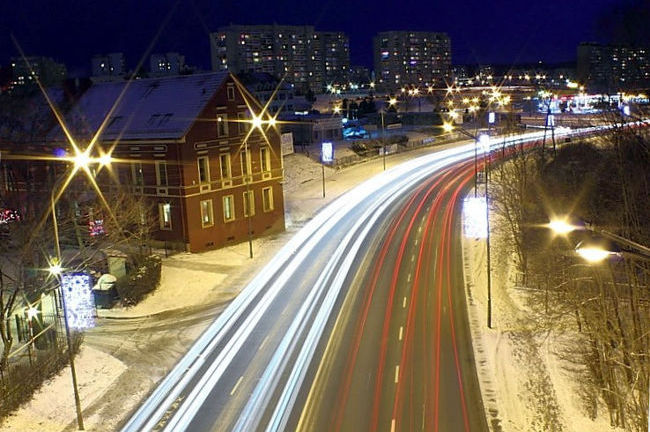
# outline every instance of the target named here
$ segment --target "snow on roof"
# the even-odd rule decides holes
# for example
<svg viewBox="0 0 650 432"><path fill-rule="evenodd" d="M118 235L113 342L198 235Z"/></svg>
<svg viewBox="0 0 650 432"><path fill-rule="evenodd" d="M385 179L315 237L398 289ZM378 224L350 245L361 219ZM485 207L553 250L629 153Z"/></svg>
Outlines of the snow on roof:
<svg viewBox="0 0 650 432"><path fill-rule="evenodd" d="M162 139L181 139L187 132L209 100L221 86L228 76L228 72L221 72L171 77L135 80L130 82L108 82L95 84L84 94L65 118L67 126L76 140L89 139L99 128L103 120L109 116L107 125L99 140ZM57 126L48 135L49 141L61 141L64 137L61 128ZM115 110L111 113L111 108L117 103Z"/></svg>

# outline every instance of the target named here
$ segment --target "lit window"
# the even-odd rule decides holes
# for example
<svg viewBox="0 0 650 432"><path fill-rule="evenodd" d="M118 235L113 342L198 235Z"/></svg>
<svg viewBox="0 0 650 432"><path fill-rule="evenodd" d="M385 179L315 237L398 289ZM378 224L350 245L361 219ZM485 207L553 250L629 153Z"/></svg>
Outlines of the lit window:
<svg viewBox="0 0 650 432"><path fill-rule="evenodd" d="M204 200L200 201L201 220L203 228L209 227L214 225L213 212L212 200L210 199L208 200Z"/></svg>
<svg viewBox="0 0 650 432"><path fill-rule="evenodd" d="M235 219L234 206L234 202L233 195L228 195L223 197L223 211L224 221L227 222L233 221Z"/></svg>
<svg viewBox="0 0 650 432"><path fill-rule="evenodd" d="M168 203L158 203L159 215L159 225L161 230L172 230L171 211L171 205Z"/></svg>
<svg viewBox="0 0 650 432"><path fill-rule="evenodd" d="M210 179L209 168L209 160L207 156L197 158L198 170L199 182L202 184L209 183Z"/></svg>
<svg viewBox="0 0 650 432"><path fill-rule="evenodd" d="M262 189L263 207L264 212L269 212L273 210L273 196L272 187L267 187Z"/></svg>

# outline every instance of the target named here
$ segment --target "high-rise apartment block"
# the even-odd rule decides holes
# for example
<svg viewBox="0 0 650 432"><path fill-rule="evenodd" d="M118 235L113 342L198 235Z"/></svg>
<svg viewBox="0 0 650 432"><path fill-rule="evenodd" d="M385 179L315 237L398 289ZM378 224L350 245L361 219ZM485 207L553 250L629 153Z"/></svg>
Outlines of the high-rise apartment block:
<svg viewBox="0 0 650 432"><path fill-rule="evenodd" d="M118 79L122 79L126 73L124 54L120 52L118 53L110 53L106 55L96 55L91 59L92 77L95 79L105 80Z"/></svg>
<svg viewBox="0 0 650 432"><path fill-rule="evenodd" d="M163 54L152 54L150 57L150 71L153 76L174 76L179 75L186 70L185 61L185 57L176 52L170 52Z"/></svg>
<svg viewBox="0 0 650 432"><path fill-rule="evenodd" d="M65 65L57 62L50 57L32 56L23 58L21 57L11 58L11 64L13 72L12 87L15 88L26 86L36 85L37 78L43 86L57 85L67 78L67 70Z"/></svg>
<svg viewBox="0 0 650 432"><path fill-rule="evenodd" d="M441 86L450 81L451 75L451 45L449 36L444 33L405 31L389 31L380 33L374 37L375 71L379 86L389 89L393 89L406 85L424 85Z"/></svg>
<svg viewBox="0 0 650 432"><path fill-rule="evenodd" d="M577 49L577 75L579 82L586 84L590 89L609 93L624 90L643 88L650 86L650 48L609 45L605 45L594 43L581 43Z"/></svg>
<svg viewBox="0 0 650 432"><path fill-rule="evenodd" d="M280 78L286 76L287 81L294 84L300 92L309 89L319 94L328 82L347 81L349 70L349 39L343 32L316 32L313 26L251 25L230 25L210 34L211 47L212 69L216 71L229 71L233 73L252 72L265 72Z"/></svg>

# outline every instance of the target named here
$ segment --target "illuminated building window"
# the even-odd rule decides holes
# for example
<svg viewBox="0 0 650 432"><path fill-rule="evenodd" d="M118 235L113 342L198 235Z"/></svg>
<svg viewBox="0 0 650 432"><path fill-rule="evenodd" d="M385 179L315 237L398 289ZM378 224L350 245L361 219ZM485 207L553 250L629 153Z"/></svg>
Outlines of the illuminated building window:
<svg viewBox="0 0 650 432"><path fill-rule="evenodd" d="M161 230L172 230L171 209L171 204L167 203L158 203L159 217L159 225Z"/></svg>
<svg viewBox="0 0 650 432"><path fill-rule="evenodd" d="M234 200L233 195L228 195L223 197L223 216L225 222L229 222L235 220L234 205Z"/></svg>
<svg viewBox="0 0 650 432"><path fill-rule="evenodd" d="M205 228L210 227L214 225L212 199L207 199L209 200L204 200L200 201L200 205L201 217L202 227Z"/></svg>

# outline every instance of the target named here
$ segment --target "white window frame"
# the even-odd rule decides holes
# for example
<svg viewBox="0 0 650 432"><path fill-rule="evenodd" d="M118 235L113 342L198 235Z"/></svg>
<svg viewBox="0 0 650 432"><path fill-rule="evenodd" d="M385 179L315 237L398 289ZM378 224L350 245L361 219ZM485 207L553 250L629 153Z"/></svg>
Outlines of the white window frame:
<svg viewBox="0 0 650 432"><path fill-rule="evenodd" d="M214 220L213 203L211 198L206 200L200 200L200 208L201 220L202 228L206 228L214 226ZM207 221L205 220L207 215Z"/></svg>
<svg viewBox="0 0 650 432"><path fill-rule="evenodd" d="M264 212L270 212L274 210L273 195L273 190L271 186L262 189L262 193L263 209ZM267 197L267 190L268 192L268 200Z"/></svg>
<svg viewBox="0 0 650 432"><path fill-rule="evenodd" d="M165 231L171 231L173 228L172 220L171 205L170 203L158 203L159 217L159 224L160 230ZM168 227L165 222L165 215L168 211L169 221Z"/></svg>
<svg viewBox="0 0 650 432"><path fill-rule="evenodd" d="M229 153L222 153L219 155L220 169L221 180L232 180L232 175L231 156ZM224 166L226 174L224 177ZM226 162L224 165L224 161Z"/></svg>
<svg viewBox="0 0 650 432"><path fill-rule="evenodd" d="M203 185L211 183L210 182L210 174L209 157L207 156L200 156L198 157L197 158L197 172L198 176L199 184ZM205 159L205 175L206 179L204 180L201 179L201 161Z"/></svg>
<svg viewBox="0 0 650 432"><path fill-rule="evenodd" d="M229 133L228 122L228 116L225 114L221 114L217 115L217 137L228 137Z"/></svg>
<svg viewBox="0 0 650 432"><path fill-rule="evenodd" d="M156 182L157 186L168 186L168 179L167 162L165 161L155 161L156 177ZM164 171L164 182L162 181L162 177L161 173L163 173Z"/></svg>
<svg viewBox="0 0 650 432"><path fill-rule="evenodd" d="M234 204L234 195L226 195L222 197L223 209L223 214L224 222L231 222L235 220L236 218ZM226 211L227 207L230 211L230 216L228 219L227 215L228 216ZM229 203L229 205L226 204L227 200Z"/></svg>
<svg viewBox="0 0 650 432"><path fill-rule="evenodd" d="M242 112L238 112L237 114L238 124L238 132L241 136L241 134L246 134L252 125L249 122L249 118L246 113Z"/></svg>
<svg viewBox="0 0 650 432"><path fill-rule="evenodd" d="M252 165L250 155L250 151L243 147L240 152L240 161L242 176L244 179L248 179L249 182L252 174Z"/></svg>
<svg viewBox="0 0 650 432"><path fill-rule="evenodd" d="M242 197L243 195L243 209L244 217L250 217L255 216L255 201L254 192L255 191L252 190L248 191L244 191ZM248 209L248 205L250 202L250 209L251 211L249 215ZM248 200L247 198L248 195Z"/></svg>
<svg viewBox="0 0 650 432"><path fill-rule="evenodd" d="M235 101L235 90L234 85L230 84L228 84L227 87L227 100L230 101Z"/></svg>
<svg viewBox="0 0 650 432"><path fill-rule="evenodd" d="M131 170L133 185L137 187L141 187L144 186L144 173L143 169L142 164L141 162L132 162L131 165ZM140 182L137 181L140 180ZM139 171L139 176L138 174Z"/></svg>
<svg viewBox="0 0 650 432"><path fill-rule="evenodd" d="M267 146L262 146L261 148L260 146L260 151L261 171L264 173L271 173L272 170L271 165L271 155L270 148Z"/></svg>

